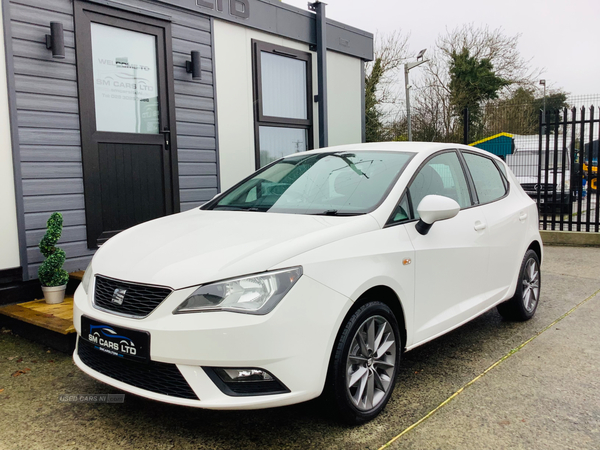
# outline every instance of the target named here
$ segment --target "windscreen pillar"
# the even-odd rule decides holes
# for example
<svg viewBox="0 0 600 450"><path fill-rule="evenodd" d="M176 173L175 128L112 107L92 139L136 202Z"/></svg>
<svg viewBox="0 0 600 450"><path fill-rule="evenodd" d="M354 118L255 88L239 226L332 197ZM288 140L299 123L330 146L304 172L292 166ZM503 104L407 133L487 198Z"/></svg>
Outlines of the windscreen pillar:
<svg viewBox="0 0 600 450"><path fill-rule="evenodd" d="M318 101L319 145L320 148L328 146L328 110L327 106L328 102L327 89L327 59L326 12L325 10L326 4L319 1L309 4L309 10L316 12L316 40L317 62Z"/></svg>

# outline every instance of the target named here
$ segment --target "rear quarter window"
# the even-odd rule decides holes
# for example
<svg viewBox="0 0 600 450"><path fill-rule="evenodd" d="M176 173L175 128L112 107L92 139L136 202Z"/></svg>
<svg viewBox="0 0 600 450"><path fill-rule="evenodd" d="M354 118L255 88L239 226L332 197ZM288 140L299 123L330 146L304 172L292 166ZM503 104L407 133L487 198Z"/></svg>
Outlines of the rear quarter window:
<svg viewBox="0 0 600 450"><path fill-rule="evenodd" d="M501 198L506 194L507 188L502 175L493 161L486 157L470 153L463 153L467 166L472 177L480 204L492 202Z"/></svg>

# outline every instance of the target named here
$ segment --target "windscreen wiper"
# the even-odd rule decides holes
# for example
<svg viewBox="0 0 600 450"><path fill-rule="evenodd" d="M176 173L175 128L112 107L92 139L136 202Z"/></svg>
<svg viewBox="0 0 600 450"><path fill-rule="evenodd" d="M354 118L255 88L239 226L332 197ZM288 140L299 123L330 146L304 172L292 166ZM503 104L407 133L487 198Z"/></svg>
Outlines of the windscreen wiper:
<svg viewBox="0 0 600 450"><path fill-rule="evenodd" d="M362 171L358 168L356 166L348 157L343 154L338 154L334 153L331 155L340 158L356 173L360 176L363 176L368 179L370 178Z"/></svg>
<svg viewBox="0 0 600 450"><path fill-rule="evenodd" d="M364 214L366 213L362 213L342 212L337 211L339 210L334 209L330 209L319 213L314 213L309 215L313 215L334 216L354 216Z"/></svg>

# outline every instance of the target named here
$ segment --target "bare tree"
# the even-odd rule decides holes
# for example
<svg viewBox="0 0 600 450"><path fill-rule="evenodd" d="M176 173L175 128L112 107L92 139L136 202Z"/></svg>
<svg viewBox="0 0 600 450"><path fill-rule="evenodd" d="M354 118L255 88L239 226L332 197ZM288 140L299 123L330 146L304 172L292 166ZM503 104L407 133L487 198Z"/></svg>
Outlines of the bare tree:
<svg viewBox="0 0 600 450"><path fill-rule="evenodd" d="M487 26L478 28L473 24L467 24L439 36L434 50L428 52L429 62L424 67L423 76L414 82L413 132L416 139L423 140L455 141L460 139L461 132L459 122L451 105L450 70L453 56L467 48L470 55L478 60L488 59L492 63L495 74L509 83L499 93L500 98L510 98L518 87L534 87L541 72L537 69L530 69L530 60L523 59L517 48L520 35L507 36L501 28L491 30Z"/></svg>
<svg viewBox="0 0 600 450"><path fill-rule="evenodd" d="M402 65L409 55L408 42L409 35L405 35L399 29L389 35L376 35L374 60L366 65L365 87L366 93L366 110L367 140L385 140L383 122L389 122L390 117L396 117L400 103L399 82Z"/></svg>

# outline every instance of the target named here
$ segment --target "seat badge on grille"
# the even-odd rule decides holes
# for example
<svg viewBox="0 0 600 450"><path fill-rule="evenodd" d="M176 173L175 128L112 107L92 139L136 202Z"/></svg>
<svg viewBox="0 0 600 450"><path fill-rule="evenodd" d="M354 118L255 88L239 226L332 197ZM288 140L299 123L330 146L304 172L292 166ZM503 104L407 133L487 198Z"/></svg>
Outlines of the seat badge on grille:
<svg viewBox="0 0 600 450"><path fill-rule="evenodd" d="M126 292L126 289L120 289L118 288L114 290L111 300L112 303L114 303L118 305L122 305L123 303Z"/></svg>

